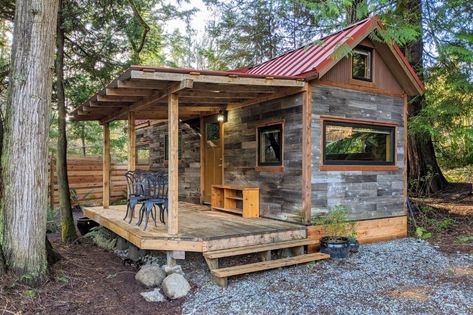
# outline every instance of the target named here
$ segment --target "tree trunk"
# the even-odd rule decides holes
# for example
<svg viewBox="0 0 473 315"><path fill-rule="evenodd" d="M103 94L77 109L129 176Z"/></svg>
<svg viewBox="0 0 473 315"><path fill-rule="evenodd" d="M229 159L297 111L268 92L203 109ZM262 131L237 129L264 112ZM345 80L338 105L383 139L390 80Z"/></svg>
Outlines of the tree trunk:
<svg viewBox="0 0 473 315"><path fill-rule="evenodd" d="M2 200L2 208L4 216L4 226L3 249L7 268L28 282L37 283L47 276L46 233L46 224L48 201L48 134L53 68L54 46L57 16L58 0L17 0L16 5L10 82L6 116L2 163L2 175L4 187L4 194Z"/></svg>
<svg viewBox="0 0 473 315"><path fill-rule="evenodd" d="M351 5L348 9L347 16L347 20L348 24L352 24L367 17L367 15L357 18L358 12L360 10L360 6L364 4L364 0L352 0Z"/></svg>
<svg viewBox="0 0 473 315"><path fill-rule="evenodd" d="M62 241L66 243L72 242L78 237L75 229L72 211L70 191L68 182L67 163L67 146L66 123L66 111L64 85L64 33L62 11L62 5L63 1L59 0L59 7L56 44L57 48L56 53L56 88L57 96L58 118L58 131L57 154L57 160L56 164L57 168L58 187L60 211L61 223L61 231Z"/></svg>
<svg viewBox="0 0 473 315"><path fill-rule="evenodd" d="M408 141L408 171L411 187L411 191L418 194L425 194L432 193L445 188L448 184L437 162L434 148L430 134L424 133L417 133L415 134L409 134ZM421 34L416 42L406 45L405 49L405 55L420 77L423 78L423 35ZM408 22L418 26L422 31L422 9L420 0L404 0L399 4L399 8L404 14ZM420 113L425 103L425 96L410 99L408 107L409 119L411 119Z"/></svg>

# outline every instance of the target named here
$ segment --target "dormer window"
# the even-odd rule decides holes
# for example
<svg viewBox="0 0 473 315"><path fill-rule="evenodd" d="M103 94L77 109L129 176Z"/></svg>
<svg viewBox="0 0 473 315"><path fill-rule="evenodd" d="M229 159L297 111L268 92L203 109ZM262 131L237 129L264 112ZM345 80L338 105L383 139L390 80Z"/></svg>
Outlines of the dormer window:
<svg viewBox="0 0 473 315"><path fill-rule="evenodd" d="M358 80L368 81L372 81L372 49L358 47L353 50L352 59L352 78Z"/></svg>

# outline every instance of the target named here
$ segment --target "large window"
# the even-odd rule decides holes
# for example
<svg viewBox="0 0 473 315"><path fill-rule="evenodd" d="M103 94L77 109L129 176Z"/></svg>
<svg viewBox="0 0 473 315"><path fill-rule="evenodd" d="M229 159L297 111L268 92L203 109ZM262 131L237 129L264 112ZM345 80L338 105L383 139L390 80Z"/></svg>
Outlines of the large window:
<svg viewBox="0 0 473 315"><path fill-rule="evenodd" d="M257 166L282 166L283 162L283 123L281 122L272 124L258 127L257 130L258 143L257 152Z"/></svg>
<svg viewBox="0 0 473 315"><path fill-rule="evenodd" d="M394 165L395 161L394 157L395 151L395 127L374 125L359 123L333 121L323 120L323 162L327 165Z"/></svg>
<svg viewBox="0 0 473 315"><path fill-rule="evenodd" d="M365 48L354 48L352 56L352 78L354 79L368 81L372 81L372 50Z"/></svg>

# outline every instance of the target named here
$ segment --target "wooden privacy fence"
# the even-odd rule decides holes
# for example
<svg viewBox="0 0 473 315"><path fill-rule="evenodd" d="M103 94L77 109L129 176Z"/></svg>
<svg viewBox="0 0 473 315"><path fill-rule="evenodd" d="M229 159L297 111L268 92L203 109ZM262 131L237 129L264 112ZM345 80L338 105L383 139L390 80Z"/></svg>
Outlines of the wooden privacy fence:
<svg viewBox="0 0 473 315"><path fill-rule="evenodd" d="M103 164L102 157L68 157L68 176L70 189L76 194L80 205L102 205L103 184L102 180ZM127 170L127 163L111 163L111 202L126 198L126 193L127 189L124 175ZM50 169L49 194L50 206L55 207L59 206L56 164L56 160L55 156L50 156L49 163Z"/></svg>

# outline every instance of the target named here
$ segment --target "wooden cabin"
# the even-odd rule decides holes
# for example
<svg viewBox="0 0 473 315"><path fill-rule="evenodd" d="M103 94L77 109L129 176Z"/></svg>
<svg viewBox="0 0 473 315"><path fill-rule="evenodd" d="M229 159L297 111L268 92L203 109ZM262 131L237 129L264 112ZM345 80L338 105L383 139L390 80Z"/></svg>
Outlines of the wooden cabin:
<svg viewBox="0 0 473 315"><path fill-rule="evenodd" d="M269 267L241 267L237 270L219 270L214 259L239 254L305 246L312 252L320 235L320 227L310 226L311 218L341 206L348 208L350 219L357 221L358 238L364 243L403 237L407 234L406 200L407 194L406 152L407 98L423 94L423 84L398 47L370 40L370 34L383 27L378 18L367 18L315 43L289 52L256 66L230 71L212 71L141 66L132 66L72 113L75 120L98 120L104 127L104 207L88 208L86 214L141 248L167 250L171 261L185 251L203 251L215 276L222 279L229 275L315 260L317 253L299 255L291 261L276 262ZM168 223L145 231L120 219L125 209L109 205L109 171L110 159L108 123L118 119L128 119L129 145L129 169L142 168L168 171L170 184Z"/></svg>

